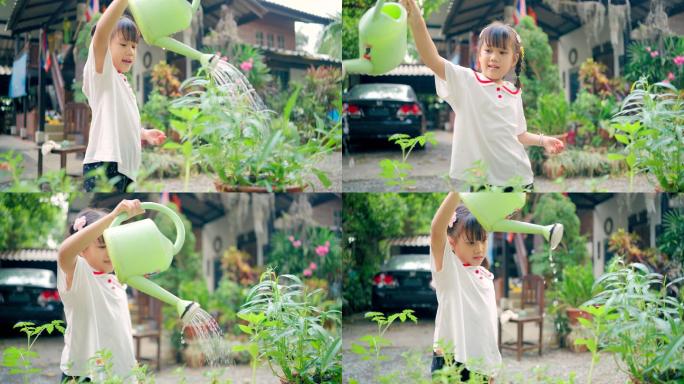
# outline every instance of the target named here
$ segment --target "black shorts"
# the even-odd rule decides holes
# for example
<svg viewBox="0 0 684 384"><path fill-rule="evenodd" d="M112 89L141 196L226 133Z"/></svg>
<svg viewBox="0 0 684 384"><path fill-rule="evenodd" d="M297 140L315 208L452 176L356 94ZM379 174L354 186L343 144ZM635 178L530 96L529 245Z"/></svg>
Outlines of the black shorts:
<svg viewBox="0 0 684 384"><path fill-rule="evenodd" d="M527 185L521 186L507 186L499 187L502 191L507 193L512 192L517 189L518 190L522 189L522 192L534 192L534 184L532 183ZM481 192L488 189L492 189L494 187L490 185L484 185L480 186L470 186L470 192Z"/></svg>
<svg viewBox="0 0 684 384"><path fill-rule="evenodd" d="M460 381L464 382L469 382L471 379L471 375L474 376L473 379L480 379L480 381L474 380L474 383L489 383L489 378L479 374L473 374L466 368L464 363L458 362L452 359L452 365L457 368L461 368L460 375ZM431 373L434 375L435 372L444 368L445 364L445 358L433 352L433 356L431 366Z"/></svg>
<svg viewBox="0 0 684 384"><path fill-rule="evenodd" d="M86 377L82 378L83 377L73 376L69 376L63 373L62 372L62 377L60 383L68 383L66 384L74 383L91 382L90 378Z"/></svg>
<svg viewBox="0 0 684 384"><path fill-rule="evenodd" d="M96 188L98 177L92 173L99 168L103 168L107 180L115 180L113 187L116 192L126 192L127 188L133 181L126 176L118 172L118 163L114 162L96 162L83 165L84 185L85 192L91 192Z"/></svg>

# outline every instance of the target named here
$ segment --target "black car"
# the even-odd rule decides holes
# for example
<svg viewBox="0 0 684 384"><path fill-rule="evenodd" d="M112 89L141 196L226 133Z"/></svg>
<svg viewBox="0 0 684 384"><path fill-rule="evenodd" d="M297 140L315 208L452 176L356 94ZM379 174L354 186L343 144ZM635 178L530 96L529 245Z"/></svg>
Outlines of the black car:
<svg viewBox="0 0 684 384"><path fill-rule="evenodd" d="M51 270L45 269L21 268L2 268L0 272L0 322L4 326L11 326L20 321L29 321L39 324L58 319L63 319L63 306L57 290L55 273Z"/></svg>
<svg viewBox="0 0 684 384"><path fill-rule="evenodd" d="M419 136L425 133L426 123L423 108L417 99L415 92L409 85L397 84L371 83L354 85L343 97L344 115L346 122L345 132L348 144L352 144L372 140L387 140L392 134L403 133L413 137Z"/></svg>
<svg viewBox="0 0 684 384"><path fill-rule="evenodd" d="M415 309L422 308L435 310L437 306L437 299L435 291L432 285L432 278L430 268L430 254L404 254L394 256L381 266L381 271L374 276L372 291L372 305L374 309L383 311L388 309L397 310L411 308Z"/></svg>

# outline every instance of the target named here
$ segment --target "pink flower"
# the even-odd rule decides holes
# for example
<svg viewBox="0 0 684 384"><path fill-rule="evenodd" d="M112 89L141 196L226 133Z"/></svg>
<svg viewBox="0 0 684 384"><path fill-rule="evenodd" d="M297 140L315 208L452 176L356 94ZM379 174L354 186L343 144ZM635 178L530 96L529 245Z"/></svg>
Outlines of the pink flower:
<svg viewBox="0 0 684 384"><path fill-rule="evenodd" d="M308 268L309 270L314 271L317 269L317 264L313 262L311 262Z"/></svg>
<svg viewBox="0 0 684 384"><path fill-rule="evenodd" d="M240 64L240 68L245 72L249 72L253 67L253 60L252 58L248 59L250 60L244 61Z"/></svg>
<svg viewBox="0 0 684 384"><path fill-rule="evenodd" d="M306 277L310 277L312 275L312 271L308 268L303 271L303 275Z"/></svg>
<svg viewBox="0 0 684 384"><path fill-rule="evenodd" d="M667 77L669 81L671 81L675 79L675 75L671 72L669 72Z"/></svg>
<svg viewBox="0 0 684 384"><path fill-rule="evenodd" d="M316 246L315 252L321 257L322 257L328 254L329 252L329 247L325 246L326 245Z"/></svg>
<svg viewBox="0 0 684 384"><path fill-rule="evenodd" d="M295 248L299 248L300 247L302 243L301 240L296 240L292 242L292 244Z"/></svg>
<svg viewBox="0 0 684 384"><path fill-rule="evenodd" d="M329 247L330 245L330 241L326 241L325 244L326 247Z"/></svg>
<svg viewBox="0 0 684 384"><path fill-rule="evenodd" d="M651 52L651 48L652 47L648 46L644 49L646 49L646 51Z"/></svg>
<svg viewBox="0 0 684 384"><path fill-rule="evenodd" d="M290 235L288 238L290 242L293 242L294 240L294 236Z"/></svg>
<svg viewBox="0 0 684 384"><path fill-rule="evenodd" d="M684 56L676 56L673 60L676 65L680 67L683 65L684 65Z"/></svg>
<svg viewBox="0 0 684 384"><path fill-rule="evenodd" d="M80 216L74 221L73 228L74 231L77 232L84 228L85 225L87 220L85 216Z"/></svg>
<svg viewBox="0 0 684 384"><path fill-rule="evenodd" d="M658 56L659 54L660 53L656 50L657 51L652 51L650 54L652 58L654 58Z"/></svg>

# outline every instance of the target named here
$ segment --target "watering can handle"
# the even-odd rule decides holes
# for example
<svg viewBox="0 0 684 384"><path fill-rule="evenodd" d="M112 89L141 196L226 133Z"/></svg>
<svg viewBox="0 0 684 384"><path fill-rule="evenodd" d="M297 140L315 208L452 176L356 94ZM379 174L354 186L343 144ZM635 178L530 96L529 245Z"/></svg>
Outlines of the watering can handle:
<svg viewBox="0 0 684 384"><path fill-rule="evenodd" d="M178 253L182 247L185 237L185 228L179 216L171 209L161 204L150 202L141 203L141 208L148 210L155 210L164 213L171 218L175 225L176 233L176 239L173 245L173 254ZM111 224L110 228L120 225L124 221L128 219L127 213L120 213Z"/></svg>
<svg viewBox="0 0 684 384"><path fill-rule="evenodd" d="M197 12L197 11L199 8L201 1L202 0L193 0L191 7L193 12Z"/></svg>

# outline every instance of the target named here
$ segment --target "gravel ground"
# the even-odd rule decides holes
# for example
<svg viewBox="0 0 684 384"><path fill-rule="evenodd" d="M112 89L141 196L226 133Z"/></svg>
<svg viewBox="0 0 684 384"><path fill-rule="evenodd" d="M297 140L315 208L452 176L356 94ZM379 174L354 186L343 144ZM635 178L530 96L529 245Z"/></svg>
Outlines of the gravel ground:
<svg viewBox="0 0 684 384"><path fill-rule="evenodd" d="M380 168L378 164L382 159L401 159L401 152L397 146L383 143L377 143L372 147L357 147L350 153L344 155L342 161L342 192L398 192L399 188L386 186L380 176ZM437 141L437 145L428 144L426 149L412 151L408 162L414 166L409 178L417 181L416 186L408 191L415 192L443 192L449 190L448 175L451 152L451 133L444 131L434 131ZM535 179L535 190L539 192L551 192L555 191L570 192L630 192L629 183L627 176L611 176L605 180L601 178L578 177L565 179L562 183L537 175ZM655 186L645 175L638 175L634 181L634 186L631 192L655 192Z"/></svg>
<svg viewBox="0 0 684 384"><path fill-rule="evenodd" d="M61 378L61 372L59 368L61 353L63 346L63 336L41 336L32 349L39 353L39 359L35 362L34 367L39 368L41 372L28 377L28 383L35 384L58 384ZM157 384L173 384L181 382L184 377L187 383L208 383L209 379L204 375L213 370L208 368L194 369L184 368L180 374L176 372L179 365L162 364L162 371L152 373ZM251 377L251 368L247 365L232 365L227 367L217 368L217 370L223 369L222 380L231 379L234 384L249 384ZM272 375L268 367L258 367L257 372L257 384L279 384L279 380ZM24 382L20 376L9 375L9 369L0 366L0 383L7 384L19 384ZM0 349L4 349L10 346L25 346L26 339L17 337L0 338ZM154 353L144 351L144 356Z"/></svg>
<svg viewBox="0 0 684 384"><path fill-rule="evenodd" d="M529 377L538 370L543 370L548 375L557 379L567 379L572 371L576 376L576 383L586 382L591 360L590 353L573 353L568 350L544 346L542 357L533 351L526 352L520 362L516 360L515 352L506 350L502 353L504 366L499 382L512 383L530 383ZM413 362L419 365L410 367L411 370L423 370L426 378L428 377L431 359L430 347L434 330L434 319L419 313L419 324L394 324L384 337L392 341L392 347L386 348L383 353L389 359L381 363L381 374L407 370L406 362L402 355L405 351L414 351L421 357ZM361 383L374 383L373 377L374 369L372 362L364 361L350 351L351 343L365 334L376 332L376 327L360 315L353 315L344 317L343 334L343 382L348 383L350 378L355 378ZM628 377L618 370L615 361L607 354L603 354L593 373L592 384L612 384L625 383ZM506 340L515 334L512 328L505 329L503 338ZM535 332L526 328L525 336L534 336Z"/></svg>

